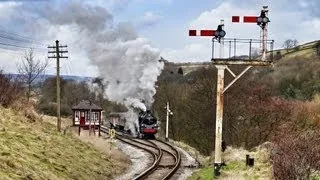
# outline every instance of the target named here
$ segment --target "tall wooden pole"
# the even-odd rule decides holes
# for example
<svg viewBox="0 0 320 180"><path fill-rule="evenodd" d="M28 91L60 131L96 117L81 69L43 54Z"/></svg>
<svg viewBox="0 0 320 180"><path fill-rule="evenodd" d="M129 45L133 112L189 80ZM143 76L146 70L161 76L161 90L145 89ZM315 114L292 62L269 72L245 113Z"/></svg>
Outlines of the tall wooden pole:
<svg viewBox="0 0 320 180"><path fill-rule="evenodd" d="M55 55L50 57L50 56L47 58L52 58L56 59L57 68L56 81L56 87L57 105L57 129L60 133L61 131L61 106L60 89L60 58L69 58L63 56L62 53L66 53L69 51L61 50L59 49L61 48L65 48L68 46L59 46L59 42L60 41L56 40L56 45L54 46L48 46L48 48L53 48L54 50L55 51L50 51L47 53L54 53Z"/></svg>
<svg viewBox="0 0 320 180"><path fill-rule="evenodd" d="M94 113L93 122L94 122L93 127L93 131L95 137L95 134L96 136L95 131L96 126L95 128L96 117L95 119L96 112Z"/></svg>
<svg viewBox="0 0 320 180"><path fill-rule="evenodd" d="M92 108L91 107L92 103L90 99L90 108L89 121L89 136L91 136L91 129L92 115Z"/></svg>
<svg viewBox="0 0 320 180"><path fill-rule="evenodd" d="M57 84L56 86L57 90L56 88L57 96L57 129L60 133L61 129L61 108L60 91L60 59L59 55L60 57L59 48L59 42L60 41L56 40L56 55L57 69L56 84Z"/></svg>

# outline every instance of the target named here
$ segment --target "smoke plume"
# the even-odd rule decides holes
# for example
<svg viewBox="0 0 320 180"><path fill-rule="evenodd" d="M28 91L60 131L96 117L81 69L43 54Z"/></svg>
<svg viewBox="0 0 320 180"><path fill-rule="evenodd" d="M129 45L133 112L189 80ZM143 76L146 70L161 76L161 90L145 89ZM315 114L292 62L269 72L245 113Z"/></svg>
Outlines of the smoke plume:
<svg viewBox="0 0 320 180"><path fill-rule="evenodd" d="M148 40L138 37L133 25L129 23L122 23L114 24L112 15L105 9L101 7L93 7L79 3L71 2L58 11L53 10L49 12L48 19L52 24L61 25L79 26L82 39L78 39L84 46L83 50L85 50L92 64L98 67L99 73L104 80L106 87L105 95L111 100L124 104L129 110L128 118L131 122L131 126L137 123L137 118L132 115L132 108L134 107L145 111L154 101L153 96L156 94L155 83L163 68L163 63L159 62L159 51L150 46Z"/></svg>

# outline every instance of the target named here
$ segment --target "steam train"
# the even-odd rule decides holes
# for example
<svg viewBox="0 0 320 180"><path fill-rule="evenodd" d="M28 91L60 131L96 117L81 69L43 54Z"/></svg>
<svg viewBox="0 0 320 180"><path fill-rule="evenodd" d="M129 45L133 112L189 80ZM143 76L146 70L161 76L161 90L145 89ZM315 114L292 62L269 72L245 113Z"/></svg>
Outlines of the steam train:
<svg viewBox="0 0 320 180"><path fill-rule="evenodd" d="M107 118L109 122L111 127L116 129L118 131L126 132L132 134L130 135L135 136L141 138L154 138L154 135L157 133L158 129L157 119L155 117L151 112L152 111L146 110L148 111L141 111L138 116L138 121L139 127L134 127L136 132L138 133L134 134L133 134L132 130L129 129L126 125L126 121L125 114L127 113L110 113L108 118Z"/></svg>
<svg viewBox="0 0 320 180"><path fill-rule="evenodd" d="M151 136L151 137L155 135L157 133L158 129L157 120L151 112L152 111L147 110L147 111L139 113L139 130L140 134L142 137Z"/></svg>

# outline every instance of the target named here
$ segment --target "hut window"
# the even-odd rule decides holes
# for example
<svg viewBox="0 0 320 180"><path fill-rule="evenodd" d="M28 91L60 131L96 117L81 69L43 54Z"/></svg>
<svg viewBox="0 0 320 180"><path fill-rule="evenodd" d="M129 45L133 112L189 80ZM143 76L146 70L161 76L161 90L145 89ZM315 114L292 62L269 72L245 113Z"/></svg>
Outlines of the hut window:
<svg viewBox="0 0 320 180"><path fill-rule="evenodd" d="M90 118L90 112L87 111L86 114L86 122L89 122Z"/></svg>
<svg viewBox="0 0 320 180"><path fill-rule="evenodd" d="M93 112L93 118L94 122L95 122L99 121L99 112Z"/></svg>
<svg viewBox="0 0 320 180"><path fill-rule="evenodd" d="M99 112L91 112L92 114L92 122L98 122L99 120ZM90 120L90 111L86 112L86 122L89 122Z"/></svg>

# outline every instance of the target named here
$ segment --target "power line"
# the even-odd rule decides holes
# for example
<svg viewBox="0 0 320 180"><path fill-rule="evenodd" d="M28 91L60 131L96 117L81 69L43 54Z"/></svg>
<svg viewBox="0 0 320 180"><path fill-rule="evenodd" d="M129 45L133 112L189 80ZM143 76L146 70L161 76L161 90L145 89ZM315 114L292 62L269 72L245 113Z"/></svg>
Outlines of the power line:
<svg viewBox="0 0 320 180"><path fill-rule="evenodd" d="M30 37L20 35L20 34L12 32L5 31L0 29L0 33L4 35L7 35L15 38L20 37L18 38L34 42L35 43L37 43L43 45L42 43Z"/></svg>
<svg viewBox="0 0 320 180"><path fill-rule="evenodd" d="M31 44L40 45L40 43L34 43L34 42L30 40L20 39L10 36L4 35L0 33L0 38L9 40L13 41L17 41L18 42Z"/></svg>
<svg viewBox="0 0 320 180"><path fill-rule="evenodd" d="M28 46L23 46L12 44L11 44L0 42L0 45L13 47L17 48L28 49L32 48L30 49L38 49L45 50L45 48L34 47Z"/></svg>
<svg viewBox="0 0 320 180"><path fill-rule="evenodd" d="M17 50L19 49L15 50L3 48L0 48L0 51L7 53L9 53L17 55L18 54L23 55L24 53L25 52L21 49Z"/></svg>
<svg viewBox="0 0 320 180"><path fill-rule="evenodd" d="M67 66L70 72L70 75L74 75L71 73L73 72L72 69L72 61L71 63L72 59L71 60L69 56L69 61L65 61L67 62Z"/></svg>

